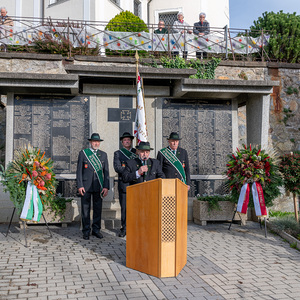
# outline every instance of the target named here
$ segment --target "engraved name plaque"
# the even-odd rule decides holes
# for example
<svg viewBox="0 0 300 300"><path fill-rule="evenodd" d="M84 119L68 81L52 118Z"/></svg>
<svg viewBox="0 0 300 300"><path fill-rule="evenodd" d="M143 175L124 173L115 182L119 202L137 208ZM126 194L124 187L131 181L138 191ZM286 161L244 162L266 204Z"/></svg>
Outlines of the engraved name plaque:
<svg viewBox="0 0 300 300"><path fill-rule="evenodd" d="M46 152L45 155L54 160L54 169L57 174L76 174L77 159L79 151L86 147L89 133L89 97L83 96L70 97L70 96L41 97L37 96L15 96L14 103L14 149L30 144L34 147L37 147Z"/></svg>

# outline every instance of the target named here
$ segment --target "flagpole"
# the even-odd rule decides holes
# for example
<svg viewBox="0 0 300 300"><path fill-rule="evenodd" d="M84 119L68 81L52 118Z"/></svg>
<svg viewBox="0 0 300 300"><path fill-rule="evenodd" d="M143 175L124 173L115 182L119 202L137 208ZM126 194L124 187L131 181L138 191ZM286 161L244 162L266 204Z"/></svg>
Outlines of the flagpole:
<svg viewBox="0 0 300 300"><path fill-rule="evenodd" d="M143 102L145 114L145 122L147 125L146 112L145 99L144 94L145 96L144 86L143 79L141 76L141 85L143 93L142 94L143 98ZM148 131L146 126L146 132L148 138Z"/></svg>
<svg viewBox="0 0 300 300"><path fill-rule="evenodd" d="M139 57L137 49L136 51L135 57L136 59L136 110L137 112L138 102L138 93L137 89L138 83L138 71ZM136 147L138 144L138 140L136 137Z"/></svg>

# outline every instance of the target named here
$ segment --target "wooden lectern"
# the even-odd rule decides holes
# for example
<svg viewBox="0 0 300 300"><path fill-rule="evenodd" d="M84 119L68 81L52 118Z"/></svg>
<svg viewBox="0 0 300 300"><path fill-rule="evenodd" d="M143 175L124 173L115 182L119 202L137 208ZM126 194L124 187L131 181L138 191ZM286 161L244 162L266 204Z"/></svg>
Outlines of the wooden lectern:
<svg viewBox="0 0 300 300"><path fill-rule="evenodd" d="M187 207L188 189L186 185L178 179L157 179L134 185L127 187L126 244L126 266L133 269L158 277L173 277L178 275L187 262Z"/></svg>

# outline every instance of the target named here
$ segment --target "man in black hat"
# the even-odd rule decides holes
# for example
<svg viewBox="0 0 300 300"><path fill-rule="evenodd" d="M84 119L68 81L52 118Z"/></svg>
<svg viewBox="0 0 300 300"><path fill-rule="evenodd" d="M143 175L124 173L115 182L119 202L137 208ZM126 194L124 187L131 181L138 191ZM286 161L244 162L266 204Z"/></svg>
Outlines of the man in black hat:
<svg viewBox="0 0 300 300"><path fill-rule="evenodd" d="M80 152L78 157L77 172L76 171L78 193L80 194L81 198L82 229L83 235L83 239L88 240L90 233L90 221L91 199L93 197L93 212L92 235L101 239L103 236L100 231L101 225L102 203L102 197L107 196L109 188L109 169L107 157L107 154L99 149L101 140L103 141L98 133L93 133L90 139L88 139L90 143L90 147L81 151Z"/></svg>
<svg viewBox="0 0 300 300"><path fill-rule="evenodd" d="M114 158L113 163L114 169L118 174L118 184L119 200L121 208L121 227L119 237L126 237L126 188L129 184L123 182L122 174L125 168L125 164L129 159L133 159L137 157L136 151L132 146L132 141L134 138L129 132L125 132L120 138L123 148L114 152Z"/></svg>
<svg viewBox="0 0 300 300"><path fill-rule="evenodd" d="M188 189L190 189L190 183L191 185L190 177L190 173L188 155L185 149L179 147L179 140L181 140L178 133L172 132L168 139L169 146L160 150L158 153L157 158L160 162L162 166L162 170L167 178L177 178L184 182L184 183L188 185Z"/></svg>
<svg viewBox="0 0 300 300"><path fill-rule="evenodd" d="M137 158L129 160L126 163L125 169L123 173L123 181L129 183L130 186L134 184L152 180L158 178L166 178L162 171L161 166L158 160L151 158L149 158L150 154L150 150L153 150L153 148L150 148L150 142L140 142L140 144L136 147L138 156Z"/></svg>

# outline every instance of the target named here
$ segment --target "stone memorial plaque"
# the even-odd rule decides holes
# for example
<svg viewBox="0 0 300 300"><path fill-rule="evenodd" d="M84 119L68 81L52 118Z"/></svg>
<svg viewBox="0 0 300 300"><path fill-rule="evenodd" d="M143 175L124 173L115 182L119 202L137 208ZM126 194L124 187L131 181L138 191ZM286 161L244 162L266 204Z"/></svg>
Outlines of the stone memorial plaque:
<svg viewBox="0 0 300 300"><path fill-rule="evenodd" d="M191 175L223 175L226 169L227 155L232 152L232 108L231 101L217 100L173 99L165 99L163 106L163 118L162 123L163 141L163 145L167 145L167 138L171 131L179 132L181 138L180 145L188 151ZM224 188L220 184L225 182L222 180L193 180L189 195L193 196L199 193L205 193L209 194L225 192Z"/></svg>
<svg viewBox="0 0 300 300"><path fill-rule="evenodd" d="M54 160L54 169L57 174L75 174L76 172L78 153L87 146L87 138L89 134L89 97L81 96L72 97L68 96L58 97L20 96L16 96L14 100L14 149L30 144L35 147L37 147L46 152L45 155Z"/></svg>

